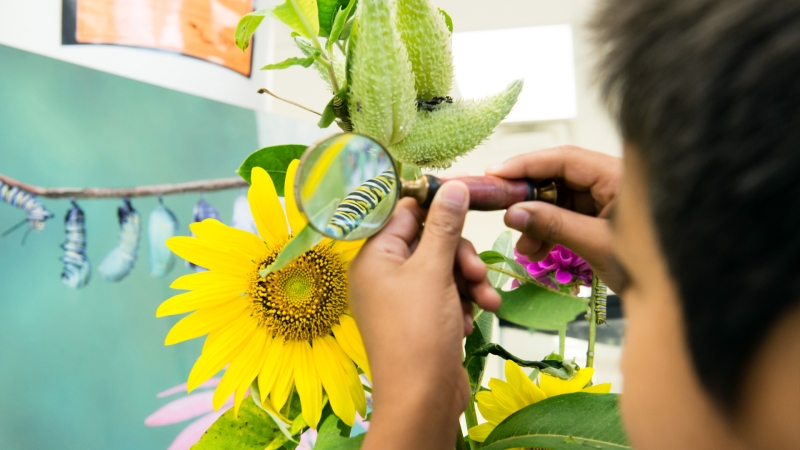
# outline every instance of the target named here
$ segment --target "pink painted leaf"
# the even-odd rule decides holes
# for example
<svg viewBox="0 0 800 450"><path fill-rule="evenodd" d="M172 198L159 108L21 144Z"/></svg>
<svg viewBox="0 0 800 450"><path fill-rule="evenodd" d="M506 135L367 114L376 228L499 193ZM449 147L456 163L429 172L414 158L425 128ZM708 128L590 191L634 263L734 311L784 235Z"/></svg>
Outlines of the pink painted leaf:
<svg viewBox="0 0 800 450"><path fill-rule="evenodd" d="M177 386L168 389L157 394L157 398L162 398L183 392L187 392L187 385L188 384L184 383ZM216 387L222 378L216 377L210 379L206 382L199 386L198 388L207 388Z"/></svg>
<svg viewBox="0 0 800 450"><path fill-rule="evenodd" d="M201 417L193 422L180 433L168 448L168 450L188 450L199 441L202 436L215 421L225 412L229 409L231 405L226 405L218 411Z"/></svg>
<svg viewBox="0 0 800 450"><path fill-rule="evenodd" d="M188 395L175 400L163 406L145 419L145 425L150 427L163 426L182 422L208 413L213 412L212 400L214 393L212 390ZM226 404L230 403L230 399Z"/></svg>

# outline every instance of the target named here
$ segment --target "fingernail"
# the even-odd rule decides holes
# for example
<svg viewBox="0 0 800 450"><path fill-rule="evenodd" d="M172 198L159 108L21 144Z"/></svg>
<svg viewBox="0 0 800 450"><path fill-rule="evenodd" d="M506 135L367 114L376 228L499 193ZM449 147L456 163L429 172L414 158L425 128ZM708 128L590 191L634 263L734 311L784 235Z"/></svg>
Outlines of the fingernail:
<svg viewBox="0 0 800 450"><path fill-rule="evenodd" d="M466 200L467 191L463 187L455 185L451 183L446 183L441 186L440 191L440 195L442 199L447 202L460 207L464 205Z"/></svg>
<svg viewBox="0 0 800 450"><path fill-rule="evenodd" d="M486 169L485 173L491 173L499 171L503 166L502 164L498 164L490 167Z"/></svg>
<svg viewBox="0 0 800 450"><path fill-rule="evenodd" d="M518 208L513 208L507 211L506 218L506 224L510 227L517 230L522 230L525 228L530 217L530 214L526 211L522 209Z"/></svg>

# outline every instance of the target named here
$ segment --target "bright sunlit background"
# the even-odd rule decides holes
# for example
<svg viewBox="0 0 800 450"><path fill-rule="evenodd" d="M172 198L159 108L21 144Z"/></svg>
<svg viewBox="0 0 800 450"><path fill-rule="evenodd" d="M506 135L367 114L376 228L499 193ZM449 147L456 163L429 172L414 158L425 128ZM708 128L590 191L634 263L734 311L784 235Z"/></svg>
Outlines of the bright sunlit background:
<svg viewBox="0 0 800 450"><path fill-rule="evenodd" d="M310 143L334 131L317 129L315 115L255 93L260 86L321 112L331 96L315 71L298 68L266 73L258 68L299 54L287 29L268 18L256 34L251 77L199 59L168 52L109 45L61 46L61 5L75 0L4 0L0 2L0 56L0 98L0 118L16 136L0 134L2 173L42 185L132 185L231 176L242 158L260 146L288 143ZM0 440L5 448L165 448L181 428L145 429L143 419L164 403L155 393L184 381L200 347L189 344L166 348L161 344L171 321L154 317L155 307L169 295L168 281L186 270L182 266L165 279L150 279L142 262L120 285L109 285L96 278L85 291L69 291L58 279L57 245L64 241L60 222L67 202L47 201L58 216L41 236L33 235L23 250L17 238L0 240L0 331L0 355L7 375L0 376ZM595 5L594 0L434 0L453 17L457 96L479 97L494 93L515 79L525 78L525 86L516 109L489 140L446 172L480 175L486 168L515 155L539 149L571 144L615 155L622 153L619 138L601 103L592 76L594 54L585 24ZM495 340L524 359L540 359L557 348L557 336L495 326ZM621 391L619 331L609 327L608 339L597 347L597 382L613 381L615 393ZM480 251L488 249L504 228L501 212L470 213L464 233ZM95 262L102 258L101 238L110 246L116 232L111 218L105 218L110 231L98 232L89 247ZM566 354L584 365L586 346L577 330L568 340ZM188 234L188 213L197 196L183 196L176 207L185 213L180 219L182 233ZM0 204L0 230L19 221L19 211ZM491 357L486 377L502 377L501 360ZM226 219L234 197L214 194ZM19 63L50 70L28 78ZM135 121L114 117L115 111L140 111ZM270 6L278 0L255 0L256 9ZM51 107L55 97L63 109L57 115ZM25 288L15 288L14 280L26 280ZM148 289L132 289L135 283L147 283ZM97 98L103 92L116 98ZM50 87L42 91L41 79Z"/></svg>

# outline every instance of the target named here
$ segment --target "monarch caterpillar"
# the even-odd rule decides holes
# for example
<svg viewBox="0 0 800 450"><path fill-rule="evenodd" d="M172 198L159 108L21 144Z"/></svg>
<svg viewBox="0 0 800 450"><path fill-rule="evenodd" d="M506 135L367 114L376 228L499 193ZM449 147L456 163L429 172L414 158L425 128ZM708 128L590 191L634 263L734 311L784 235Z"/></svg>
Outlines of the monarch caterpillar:
<svg viewBox="0 0 800 450"><path fill-rule="evenodd" d="M102 278L107 281L117 282L126 277L130 272L136 262L141 233L141 221L138 212L134 210L128 198L123 198L124 205L118 208L118 214L119 222L121 227L118 245L108 253L101 263L98 269Z"/></svg>
<svg viewBox="0 0 800 450"><path fill-rule="evenodd" d="M148 224L149 258L151 275L155 277L161 277L171 270L174 265L175 259L173 252L166 246L166 240L176 235L178 228L178 222L174 214L164 206L162 199L159 196L159 204L154 208L149 217Z"/></svg>
<svg viewBox="0 0 800 450"><path fill-rule="evenodd" d="M21 209L26 212L26 219L4 232L2 236L7 235L27 222L29 226L29 230L42 231L45 227L45 222L55 216L41 204L35 195L19 188L0 181L0 198L4 202L10 205Z"/></svg>
<svg viewBox="0 0 800 450"><path fill-rule="evenodd" d="M353 125L351 121L349 111L346 102L342 98L337 95L335 95L332 100L332 103L334 114L341 122L341 127L344 131L349 132L353 132Z"/></svg>
<svg viewBox="0 0 800 450"><path fill-rule="evenodd" d="M61 260L64 264L64 269L61 276L62 282L72 289L79 289L88 284L91 273L91 265L86 253L85 215L83 211L77 204L74 199L71 199L72 207L67 213L65 219L65 224L66 240L61 246L65 253Z"/></svg>
<svg viewBox="0 0 800 450"><path fill-rule="evenodd" d="M597 280L595 291L595 301L596 323L599 325L606 323L607 313L607 301L608 289L605 283L598 279Z"/></svg>
<svg viewBox="0 0 800 450"><path fill-rule="evenodd" d="M379 205L391 192L395 184L395 175L393 170L388 170L375 177L366 181L352 192L339 204L326 228L326 233L338 239L344 238L362 223L363 219Z"/></svg>
<svg viewBox="0 0 800 450"><path fill-rule="evenodd" d="M206 219L213 219L220 220L220 216L218 210L208 203L203 195L193 209L193 218L194 222L201 222ZM198 272L208 270L187 261L187 267L191 268ZM194 233L192 233L193 237Z"/></svg>

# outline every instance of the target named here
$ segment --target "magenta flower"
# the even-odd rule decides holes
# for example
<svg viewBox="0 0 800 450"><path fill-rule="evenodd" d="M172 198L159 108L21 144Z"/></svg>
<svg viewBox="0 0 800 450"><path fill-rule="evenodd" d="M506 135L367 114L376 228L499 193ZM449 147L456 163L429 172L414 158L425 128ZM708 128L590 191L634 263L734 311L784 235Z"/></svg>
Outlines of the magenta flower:
<svg viewBox="0 0 800 450"><path fill-rule="evenodd" d="M558 290L566 290L572 293L576 293L581 285L591 286L592 270L588 263L572 251L558 244L544 260L536 262L531 261L526 257L515 250L516 261L523 265L530 274L539 282ZM515 279L512 286L517 287L520 283Z"/></svg>

